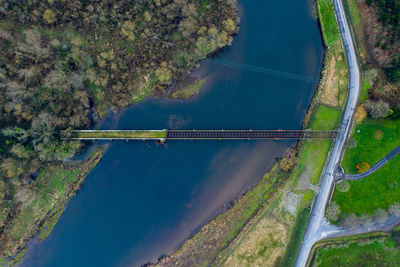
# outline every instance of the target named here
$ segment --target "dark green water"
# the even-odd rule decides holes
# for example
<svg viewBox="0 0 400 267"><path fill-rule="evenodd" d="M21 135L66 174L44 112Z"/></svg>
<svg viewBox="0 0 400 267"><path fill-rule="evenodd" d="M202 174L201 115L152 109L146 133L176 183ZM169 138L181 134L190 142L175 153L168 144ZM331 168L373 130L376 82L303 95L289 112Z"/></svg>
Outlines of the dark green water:
<svg viewBox="0 0 400 267"><path fill-rule="evenodd" d="M88 176L81 191L68 203L66 211L50 236L42 244L32 241L22 266L137 266L172 251L203 225L224 209L229 202L254 185L293 142L283 141L170 141L163 145L147 142L122 142L110 142L110 147L100 163ZM165 128L190 129L300 129L302 120L315 88L321 67L322 47L317 21L312 17L312 2L307 0L253 1L240 1L241 29L232 46L222 52L213 60L203 63L195 75L208 76L208 81L197 97L191 100L148 99L118 114L109 114L102 126L123 129L161 129ZM295 75L286 77L273 75L268 69L278 70L308 77L315 81L297 80ZM221 65L221 60L230 64Z"/></svg>

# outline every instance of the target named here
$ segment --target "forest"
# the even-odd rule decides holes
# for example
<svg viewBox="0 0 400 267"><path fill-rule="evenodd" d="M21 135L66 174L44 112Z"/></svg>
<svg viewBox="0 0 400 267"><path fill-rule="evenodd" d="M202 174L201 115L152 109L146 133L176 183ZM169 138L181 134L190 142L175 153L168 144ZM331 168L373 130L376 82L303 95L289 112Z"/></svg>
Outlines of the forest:
<svg viewBox="0 0 400 267"><path fill-rule="evenodd" d="M27 239L36 233L35 227L15 238L6 231L12 227L25 202L20 193L33 191L36 174L44 167L61 162L77 153L82 147L81 142L61 139L61 133L76 129L88 129L109 110L117 110L139 101L150 94L163 95L174 81L182 80L201 60L231 43L238 30L237 0L137 0L133 1L117 0L54 0L40 1L0 0L0 257L9 256L18 251L10 245ZM33 224L40 224L44 218L40 216Z"/></svg>
<svg viewBox="0 0 400 267"><path fill-rule="evenodd" d="M400 47L399 45L400 41L400 0L366 0L367 4L376 8L379 21L382 23L386 32L382 33L378 38L376 43L376 47L379 47L385 50L393 50L392 58L393 56L392 62L388 66L384 66L384 70L386 74L390 81L395 82L399 81L400 77L400 63L399 59Z"/></svg>

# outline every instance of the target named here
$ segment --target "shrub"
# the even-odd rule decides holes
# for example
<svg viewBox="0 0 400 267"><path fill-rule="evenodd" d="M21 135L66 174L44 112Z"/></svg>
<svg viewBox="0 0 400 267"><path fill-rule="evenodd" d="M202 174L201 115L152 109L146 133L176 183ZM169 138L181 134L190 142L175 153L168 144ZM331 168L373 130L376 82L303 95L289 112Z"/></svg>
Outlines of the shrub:
<svg viewBox="0 0 400 267"><path fill-rule="evenodd" d="M50 9L46 9L43 15L43 19L49 24L51 24L55 22L56 20L56 14Z"/></svg>
<svg viewBox="0 0 400 267"><path fill-rule="evenodd" d="M338 219L338 217L341 212L339 205L334 201L327 207L326 214L326 216L328 220L333 221L337 221Z"/></svg>
<svg viewBox="0 0 400 267"><path fill-rule="evenodd" d="M290 148L285 155L279 162L279 167L284 171L288 171L292 169L297 162L296 153L297 153L296 149Z"/></svg>
<svg viewBox="0 0 400 267"><path fill-rule="evenodd" d="M380 208L378 208L374 213L374 219L380 223L384 223L387 220L388 214L387 212Z"/></svg>
<svg viewBox="0 0 400 267"><path fill-rule="evenodd" d="M396 216L400 216L400 204L398 203L396 203L394 204L389 207L389 212L390 214L394 214Z"/></svg>
<svg viewBox="0 0 400 267"><path fill-rule="evenodd" d="M364 214L365 215L361 215L360 218L360 220L363 225L367 227L372 227L374 223L372 217Z"/></svg>
<svg viewBox="0 0 400 267"><path fill-rule="evenodd" d="M346 228L355 229L355 227L359 225L361 222L359 218L353 213L349 214L345 214L347 215L341 220L341 225L342 225Z"/></svg>
<svg viewBox="0 0 400 267"><path fill-rule="evenodd" d="M370 169L370 165L366 162L361 162L356 165L356 169L358 173L361 173L365 172Z"/></svg>
<svg viewBox="0 0 400 267"><path fill-rule="evenodd" d="M351 149L357 147L357 140L353 138L349 138L347 143L347 147Z"/></svg>
<svg viewBox="0 0 400 267"><path fill-rule="evenodd" d="M155 74L158 81L159 82L162 84L168 83L170 80L172 76L172 72L167 68L165 67L161 67L156 70Z"/></svg>
<svg viewBox="0 0 400 267"><path fill-rule="evenodd" d="M382 100L376 101L367 100L365 103L365 108L370 116L375 119L383 117L389 114L390 112L390 108L389 104Z"/></svg>
<svg viewBox="0 0 400 267"><path fill-rule="evenodd" d="M400 120L400 109L397 107L393 107L392 109L393 111L391 115L388 117L392 120Z"/></svg>
<svg viewBox="0 0 400 267"><path fill-rule="evenodd" d="M336 189L341 192L347 192L350 188L350 183L348 181L342 180L340 183L336 184Z"/></svg>

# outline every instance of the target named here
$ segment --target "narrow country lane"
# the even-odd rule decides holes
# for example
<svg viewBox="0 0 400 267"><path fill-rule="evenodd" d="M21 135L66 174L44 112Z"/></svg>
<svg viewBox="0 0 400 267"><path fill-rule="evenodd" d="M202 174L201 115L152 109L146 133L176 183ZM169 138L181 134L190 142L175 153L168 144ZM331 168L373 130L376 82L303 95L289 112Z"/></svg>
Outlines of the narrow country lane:
<svg viewBox="0 0 400 267"><path fill-rule="evenodd" d="M318 195L314 203L305 235L298 254L295 266L301 267L305 266L311 250L314 243L326 237L328 233L322 226L326 220L324 216L326 205L330 197L335 181L335 174L343 154L346 142L351 128L352 120L357 103L360 89L360 74L355 49L341 0L333 0L337 19L338 20L342 38L348 61L350 76L350 83L349 94L346 107L340 128L338 137L331 154L326 171L322 177L322 184Z"/></svg>

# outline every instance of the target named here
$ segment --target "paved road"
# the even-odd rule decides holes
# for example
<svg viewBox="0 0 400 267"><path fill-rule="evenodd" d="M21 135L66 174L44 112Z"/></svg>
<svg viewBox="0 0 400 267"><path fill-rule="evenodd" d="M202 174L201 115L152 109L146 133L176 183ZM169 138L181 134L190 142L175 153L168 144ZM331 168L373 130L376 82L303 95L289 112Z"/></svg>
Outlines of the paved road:
<svg viewBox="0 0 400 267"><path fill-rule="evenodd" d="M351 36L341 0L333 0L338 21L348 61L350 73L350 84L348 100L340 128L337 140L332 151L326 171L322 178L322 184L313 206L309 222L307 228L296 262L295 266L300 267L306 266L307 260L314 243L326 237L330 233L323 227L327 224L324 216L325 212L325 208L334 185L335 179L334 175L342 157L346 141L350 131L352 120L357 103L360 87L360 74L353 42Z"/></svg>
<svg viewBox="0 0 400 267"><path fill-rule="evenodd" d="M360 234L381 231L390 232L396 226L400 223L400 214L392 214L388 215L388 216L384 222L380 222L377 220L372 220L366 224L361 222L355 225L350 228L339 227L330 225L332 231L327 234L326 238L330 238L341 237Z"/></svg>
<svg viewBox="0 0 400 267"><path fill-rule="evenodd" d="M364 178L374 173L375 172L396 156L396 155L400 153L400 145L399 145L384 157L375 164L368 170L365 172L358 174L344 174L340 176L337 177L337 180L345 179L346 180L359 180Z"/></svg>

